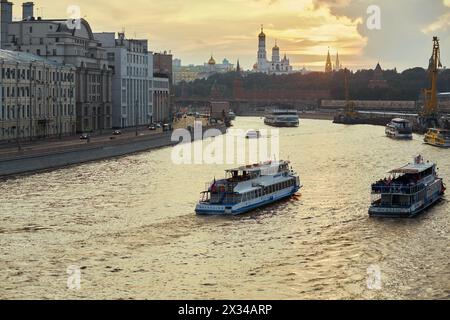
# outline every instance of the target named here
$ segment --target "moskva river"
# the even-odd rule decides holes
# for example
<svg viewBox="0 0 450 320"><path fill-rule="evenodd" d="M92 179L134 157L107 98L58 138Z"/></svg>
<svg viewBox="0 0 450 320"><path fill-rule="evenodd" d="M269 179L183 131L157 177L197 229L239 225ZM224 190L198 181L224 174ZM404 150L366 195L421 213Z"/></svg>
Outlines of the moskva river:
<svg viewBox="0 0 450 320"><path fill-rule="evenodd" d="M224 171L230 165L175 165L171 159L172 148L168 148L11 179L0 182L0 298L75 299L97 298L102 299L279 299L450 299L450 202L446 199L416 219L384 220L369 218L370 183L385 177L387 171L410 162L419 153L438 164L440 174L450 186L450 151L424 145L420 136L414 136L414 141L395 141L384 137L384 127L333 125L330 121L302 120L299 128L280 129L280 156L291 161L293 168L299 173L304 186L298 199L285 201L239 217L197 217L193 211L207 180L224 177ZM265 128L261 118L238 118L234 128L257 129Z"/></svg>

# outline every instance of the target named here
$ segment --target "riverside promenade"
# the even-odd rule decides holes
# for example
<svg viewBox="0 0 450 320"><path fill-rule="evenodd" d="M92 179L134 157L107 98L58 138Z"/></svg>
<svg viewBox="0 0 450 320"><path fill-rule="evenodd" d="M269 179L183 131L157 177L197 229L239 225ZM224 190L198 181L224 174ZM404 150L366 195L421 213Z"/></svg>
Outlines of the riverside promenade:
<svg viewBox="0 0 450 320"><path fill-rule="evenodd" d="M18 144L16 140L12 140L8 143L4 143L0 144L0 161L5 159L18 158L48 153L75 148L88 148L100 144L108 144L132 139L136 138L136 134L134 129L123 131L121 135L114 136L111 129L101 134L91 136L90 141L80 139L80 135L76 135L68 137L57 138L55 137L46 139L20 140ZM160 129L154 131L144 130L142 129L138 131L138 137L157 137L162 135L162 130Z"/></svg>
<svg viewBox="0 0 450 320"><path fill-rule="evenodd" d="M171 141L172 131L163 132L159 129L154 131L139 129L137 136L134 129L123 130L121 135L113 135L111 131L101 135L93 136L89 140L81 140L79 136L73 137L65 137L61 139L53 138L53 139L30 141L32 142L21 141L19 150L19 144L15 141L8 144L0 145L0 177L3 178L20 174L38 172L44 170L49 170L67 166L140 152L152 149L174 145L178 143ZM222 125L205 127L204 130L211 128L216 128L225 134L226 128Z"/></svg>
<svg viewBox="0 0 450 320"><path fill-rule="evenodd" d="M171 141L171 132L164 132L160 129L155 131L143 130L139 130L137 137L135 130L126 130L120 135L113 135L111 130L101 135L93 136L88 140L81 140L79 136L30 141L20 141L19 145L15 140L8 144L0 145L0 177L52 169L85 162L119 156L165 146L167 146L177 143Z"/></svg>

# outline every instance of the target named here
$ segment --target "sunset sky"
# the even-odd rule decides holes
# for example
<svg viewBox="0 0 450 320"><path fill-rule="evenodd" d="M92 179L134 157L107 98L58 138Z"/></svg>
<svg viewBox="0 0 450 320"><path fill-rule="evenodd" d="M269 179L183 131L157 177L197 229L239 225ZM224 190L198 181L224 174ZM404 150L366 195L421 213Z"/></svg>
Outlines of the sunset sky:
<svg viewBox="0 0 450 320"><path fill-rule="evenodd" d="M338 49L342 64L352 69L372 68L379 60L383 68L395 68L401 70L415 66L426 67L431 54L432 36L437 35L441 40L441 57L443 65L450 65L450 0L329 0L157 0L36 0L35 5L35 15L41 15L45 18L66 18L68 5L78 5L81 9L81 16L86 18L95 32L125 30L128 38L147 38L152 51L172 51L175 57L182 59L182 64L201 64L209 59L211 52L218 62L226 57L234 64L238 58L245 68L250 68L256 61L257 41L260 25L264 23L269 57L276 38L282 54L287 54L295 68L305 67L314 70L323 70L328 46L333 56ZM381 8L381 30L368 30L366 26L368 6L374 4ZM14 1L14 17L21 18L21 1Z"/></svg>

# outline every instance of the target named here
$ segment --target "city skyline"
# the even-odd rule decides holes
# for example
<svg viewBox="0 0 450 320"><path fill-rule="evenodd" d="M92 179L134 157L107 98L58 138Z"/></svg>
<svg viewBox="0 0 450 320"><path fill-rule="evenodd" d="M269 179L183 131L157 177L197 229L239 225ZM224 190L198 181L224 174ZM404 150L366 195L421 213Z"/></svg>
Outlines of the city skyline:
<svg viewBox="0 0 450 320"><path fill-rule="evenodd" d="M79 0L75 2L64 0L55 3L48 0L35 1L36 10L35 14L47 18L70 17L70 6L80 6L80 16L88 20L94 32L113 31L117 32L125 30L128 37L149 39L149 49L155 52L170 51L186 65L200 65L207 61L212 53L217 60L228 59L234 63L239 59L242 67L250 70L256 61L257 37L262 23L267 37L267 47L270 51L276 42L290 58L294 69L306 68L317 71L323 71L328 48L333 57L338 52L343 66L351 69L374 68L379 61L384 69L396 68L400 70L416 66L427 67L432 36L436 35L442 39L442 65L447 66L446 53L450 51L450 36L448 29L450 22L450 0L438 0L431 2L402 0L393 4L388 1L348 0L331 1L317 0L255 0L251 1L225 0L220 2L168 0L162 6L160 2L133 0L130 6L124 7L120 1L95 1ZM381 11L381 30L370 30L365 26L369 15L367 11L370 4L378 5ZM21 16L21 1L14 1L13 17L18 20Z"/></svg>

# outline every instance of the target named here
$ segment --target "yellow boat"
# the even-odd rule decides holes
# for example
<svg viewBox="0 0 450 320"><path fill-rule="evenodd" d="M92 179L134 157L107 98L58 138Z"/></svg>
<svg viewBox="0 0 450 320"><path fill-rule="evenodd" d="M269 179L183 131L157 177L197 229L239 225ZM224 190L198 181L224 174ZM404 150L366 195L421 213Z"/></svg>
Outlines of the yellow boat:
<svg viewBox="0 0 450 320"><path fill-rule="evenodd" d="M432 129L427 130L429 131L425 134L424 142L431 145L439 147L448 148L450 148L450 130L432 128Z"/></svg>

